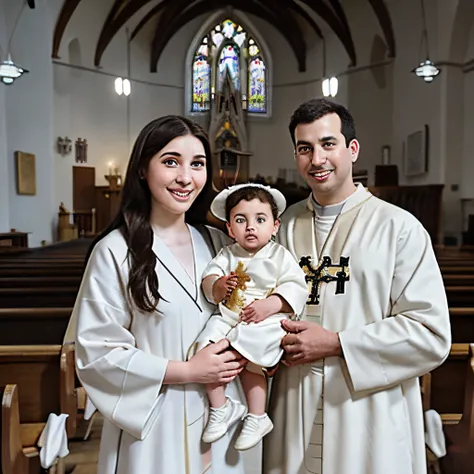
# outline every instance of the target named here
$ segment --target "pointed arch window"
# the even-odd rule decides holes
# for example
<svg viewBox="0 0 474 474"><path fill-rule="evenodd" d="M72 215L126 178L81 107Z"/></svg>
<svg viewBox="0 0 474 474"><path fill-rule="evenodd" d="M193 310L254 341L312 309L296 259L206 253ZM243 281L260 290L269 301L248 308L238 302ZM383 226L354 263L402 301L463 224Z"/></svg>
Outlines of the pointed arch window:
<svg viewBox="0 0 474 474"><path fill-rule="evenodd" d="M240 92L243 109L252 114L266 114L268 110L268 73L265 58L256 40L240 25L230 19L226 19L215 25L203 38L195 52L192 70L192 112L206 112L211 109L211 104L216 92L221 92L228 73L235 89Z"/></svg>

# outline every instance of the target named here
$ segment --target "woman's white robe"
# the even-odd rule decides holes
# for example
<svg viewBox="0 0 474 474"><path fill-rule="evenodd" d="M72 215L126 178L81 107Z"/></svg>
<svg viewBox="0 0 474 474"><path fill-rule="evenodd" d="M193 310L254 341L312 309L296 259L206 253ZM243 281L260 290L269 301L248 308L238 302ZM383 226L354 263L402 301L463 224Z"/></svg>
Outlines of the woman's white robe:
<svg viewBox="0 0 474 474"><path fill-rule="evenodd" d="M77 320L77 335L76 342L78 375L91 400L105 419L99 457L99 474L199 474L203 473L202 451L209 447L200 443L206 411L206 397L203 385L162 385L169 360L184 361L189 348L216 307L208 303L199 290L202 272L213 256L210 245L197 229L190 227L194 252L196 285L170 250L158 237L154 236L153 251L157 257L156 269L161 297L157 312L148 315L134 308L126 298L128 271L126 243L118 230L112 232L97 244L90 258L77 299L72 318ZM232 446L231 433L212 445L212 470L208 471L214 473L244 474L244 467L240 455ZM233 382L229 388L235 398L242 399L241 387ZM224 233L209 228L216 241L226 245Z"/></svg>
<svg viewBox="0 0 474 474"><path fill-rule="evenodd" d="M319 363L300 365L292 368L280 367L274 380L269 413L276 428L264 439L264 474L425 474L426 470L422 408L418 377L431 371L443 362L450 350L450 321L444 286L429 236L423 227L411 214L371 195L366 189L359 189L346 203L329 236L321 256L317 254L311 198L290 207L283 217L279 235L280 242L289 249L298 261L304 256L312 256L314 267L322 256L331 256L332 262L339 263L340 256L349 257L349 281L345 282L343 293L336 294L336 282L323 283L321 287L321 301L319 305L307 305L307 319L316 319L330 331L339 332L344 358L334 357L324 359L323 378ZM321 390L323 394L323 411L317 411Z"/></svg>

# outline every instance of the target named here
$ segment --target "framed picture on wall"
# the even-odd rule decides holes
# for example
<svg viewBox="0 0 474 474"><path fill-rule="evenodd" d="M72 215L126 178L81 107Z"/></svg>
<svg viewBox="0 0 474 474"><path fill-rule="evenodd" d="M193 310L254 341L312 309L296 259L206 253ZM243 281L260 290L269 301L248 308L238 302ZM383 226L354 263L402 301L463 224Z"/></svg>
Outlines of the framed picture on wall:
<svg viewBox="0 0 474 474"><path fill-rule="evenodd" d="M17 193L21 195L36 195L36 157L34 154L17 151L15 153L17 176Z"/></svg>
<svg viewBox="0 0 474 474"><path fill-rule="evenodd" d="M404 172L405 176L416 176L424 174L428 172L428 158L429 130L428 125L425 124L424 128L408 135L404 149Z"/></svg>

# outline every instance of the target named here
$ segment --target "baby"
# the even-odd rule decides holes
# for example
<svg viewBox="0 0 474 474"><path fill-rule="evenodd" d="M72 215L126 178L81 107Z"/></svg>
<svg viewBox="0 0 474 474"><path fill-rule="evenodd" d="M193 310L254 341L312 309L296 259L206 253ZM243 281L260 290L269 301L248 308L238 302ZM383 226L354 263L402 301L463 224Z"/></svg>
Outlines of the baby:
<svg viewBox="0 0 474 474"><path fill-rule="evenodd" d="M244 184L230 187L219 194L211 204L211 212L219 219L225 221L229 235L237 242L222 249L210 263L203 273L202 288L207 299L219 305L220 313L210 318L195 344L197 350L226 337L233 348L249 361L240 378L247 401L248 409L237 401L226 397L224 385L208 385L206 389L210 406L209 419L203 434L203 442L211 443L221 438L233 424L244 418L243 426L234 446L237 450L247 450L254 446L274 428L266 412L267 391L265 369L275 366L280 361L283 351L280 345L282 337L286 334L280 324L281 320L302 314L308 295L308 289L304 273L288 250L273 241L279 227L279 218L286 206L286 200L278 190L258 184Z"/></svg>

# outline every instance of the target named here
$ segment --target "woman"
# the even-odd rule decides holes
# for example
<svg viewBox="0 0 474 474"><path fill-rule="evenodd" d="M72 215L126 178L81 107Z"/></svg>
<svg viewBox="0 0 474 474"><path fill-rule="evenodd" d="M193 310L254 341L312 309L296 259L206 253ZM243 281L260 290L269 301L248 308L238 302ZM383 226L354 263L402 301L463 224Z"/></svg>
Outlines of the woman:
<svg viewBox="0 0 474 474"><path fill-rule="evenodd" d="M206 227L208 235L185 223L185 215L191 216L211 186L211 156L206 135L196 123L182 117L168 116L153 121L142 130L134 146L128 167L118 215L109 227L97 240L90 255L73 314L77 322L76 350L78 375L92 402L105 417L100 451L98 473L103 474L159 474L244 473L239 454L231 448L229 436L211 448L200 441L205 421L204 384L232 381L242 369L244 362L235 352L226 351L229 342L222 340L186 361L187 351L214 310L200 293L201 273L214 254L211 241L223 246L225 237L220 231Z"/></svg>

